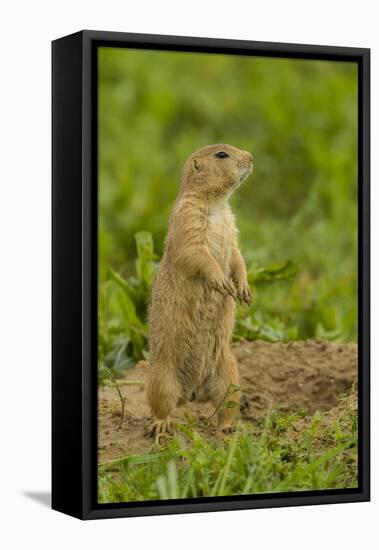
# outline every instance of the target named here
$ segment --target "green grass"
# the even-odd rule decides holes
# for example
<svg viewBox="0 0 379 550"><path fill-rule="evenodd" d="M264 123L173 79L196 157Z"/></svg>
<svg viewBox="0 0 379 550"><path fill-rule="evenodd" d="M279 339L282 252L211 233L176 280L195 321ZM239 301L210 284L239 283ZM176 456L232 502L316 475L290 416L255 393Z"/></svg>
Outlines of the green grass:
<svg viewBox="0 0 379 550"><path fill-rule="evenodd" d="M154 445L149 453L122 458L103 465L99 467L98 490L99 502L145 501L149 500L300 491L347 488L357 487L357 425L355 412L345 399L333 414L317 413L312 418L303 418L299 415L280 415L274 410L256 426L240 422L235 433L227 438L210 440L190 426L177 425L177 435L160 445Z"/></svg>

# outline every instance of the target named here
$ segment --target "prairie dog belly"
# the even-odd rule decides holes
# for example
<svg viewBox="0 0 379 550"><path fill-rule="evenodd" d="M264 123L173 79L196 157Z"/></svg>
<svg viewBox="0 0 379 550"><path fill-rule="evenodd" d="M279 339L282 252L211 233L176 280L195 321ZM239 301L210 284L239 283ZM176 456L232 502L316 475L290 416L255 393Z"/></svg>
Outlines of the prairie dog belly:
<svg viewBox="0 0 379 550"><path fill-rule="evenodd" d="M229 269L233 243L236 236L236 229L233 215L228 205L224 203L212 205L209 211L208 220L206 231L206 240L209 250L220 266L225 275L229 275Z"/></svg>
<svg viewBox="0 0 379 550"><path fill-rule="evenodd" d="M226 297L216 292L212 292L211 297L207 288L201 287L196 305L192 310L194 314L194 322L187 336L192 345L187 347L183 362L180 369L180 377L184 387L195 391L196 396L201 400L202 388L208 378L213 372L217 363L223 341L229 339L233 326L235 303L231 296ZM227 204L223 203L210 208L206 229L206 242L210 252L215 259L226 276L229 276L232 251L236 236L236 231L233 214ZM230 322L226 322L226 318L230 318Z"/></svg>

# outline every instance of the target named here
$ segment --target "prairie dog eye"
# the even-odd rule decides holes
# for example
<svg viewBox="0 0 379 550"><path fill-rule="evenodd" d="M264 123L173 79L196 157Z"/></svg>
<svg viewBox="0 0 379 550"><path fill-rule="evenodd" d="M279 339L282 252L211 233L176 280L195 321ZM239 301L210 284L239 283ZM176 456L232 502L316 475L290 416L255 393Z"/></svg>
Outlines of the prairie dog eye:
<svg viewBox="0 0 379 550"><path fill-rule="evenodd" d="M229 154L224 151L220 151L215 154L215 157L222 159L230 157L229 156Z"/></svg>

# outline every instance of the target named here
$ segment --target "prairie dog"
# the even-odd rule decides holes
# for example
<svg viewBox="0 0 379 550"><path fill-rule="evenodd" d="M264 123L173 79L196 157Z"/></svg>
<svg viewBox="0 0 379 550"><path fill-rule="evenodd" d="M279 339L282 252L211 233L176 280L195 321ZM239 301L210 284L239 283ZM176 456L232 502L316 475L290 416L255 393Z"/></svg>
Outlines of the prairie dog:
<svg viewBox="0 0 379 550"><path fill-rule="evenodd" d="M235 220L227 199L252 172L252 154L226 144L205 146L192 154L184 165L179 192L171 213L164 252L153 287L149 318L149 364L146 385L147 399L156 420L151 433L157 433L170 430L170 414L177 405L193 399L200 402L211 401L215 407L219 405L231 384L239 384L239 375L236 362L229 348L235 317L235 299L251 304L252 298L247 279L245 264L238 247ZM218 415L218 428L225 431L232 428L238 407L232 408L220 408ZM240 397L237 391L231 398L238 402Z"/></svg>

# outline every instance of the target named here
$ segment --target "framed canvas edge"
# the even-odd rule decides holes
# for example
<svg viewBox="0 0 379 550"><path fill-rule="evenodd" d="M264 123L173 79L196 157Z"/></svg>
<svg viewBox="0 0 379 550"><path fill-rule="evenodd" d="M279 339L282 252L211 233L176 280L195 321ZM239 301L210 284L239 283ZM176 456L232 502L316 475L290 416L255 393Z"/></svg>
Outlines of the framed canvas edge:
<svg viewBox="0 0 379 550"><path fill-rule="evenodd" d="M83 132L82 115L82 74L83 70L82 49L83 44L82 33L77 33L63 40L52 42L52 323L52 431L51 466L52 508L77 517L83 517L82 496L83 492L82 465L82 369L86 367L82 363L82 239L81 230L83 222L81 189L82 157L81 141Z"/></svg>
<svg viewBox="0 0 379 550"><path fill-rule="evenodd" d="M216 39L92 31L82 31L71 36L79 36L82 41L82 148L81 170L82 206L82 231L80 237L82 245L82 271L80 275L82 290L82 344L80 378L82 393L80 426L82 443L78 460L82 480L80 500L74 511L55 507L53 497L53 507L82 519L93 519L198 512L219 511L366 501L370 500L370 335L369 301L370 297L369 245L370 241L369 207L370 157L370 50L365 48L354 48ZM190 499L186 502L163 502L123 503L112 505L101 505L97 503L97 493L93 481L97 473L97 459L93 449L97 431L97 401L96 397L97 373L93 368L94 360L93 337L97 324L97 314L93 307L97 291L97 219L95 205L97 198L94 169L97 163L96 148L95 110L97 89L94 85L95 58L94 53L97 47L104 44L121 43L128 47L136 46L148 49L153 46L164 50L168 47L191 50L210 49L216 53L225 50L235 54L242 49L246 55L263 55L280 53L285 57L304 57L310 59L342 57L346 60L357 61L360 72L359 82L360 134L359 150L360 166L360 219L359 223L360 239L359 253L360 285L359 290L360 316L359 346L361 381L359 388L360 416L360 490L323 491L319 494L280 494L245 497L234 497L230 500L215 498L211 500Z"/></svg>
<svg viewBox="0 0 379 550"><path fill-rule="evenodd" d="M237 50L245 50L250 57L254 51L262 55L274 55L293 56L303 58L314 55L317 59L328 58L335 56L342 58L346 57L353 61L365 56L370 57L370 48L347 46L279 42L233 39L229 38L215 38L192 36L149 34L126 32L91 30L82 30L72 34L53 41L53 43L77 35L82 35L84 43L90 45L90 43L104 44L108 42L114 47L119 43L131 48L135 45L139 48L150 49L155 46L164 50L173 47L179 49L184 48L193 51L199 48L212 49L215 53L224 48L235 55Z"/></svg>

